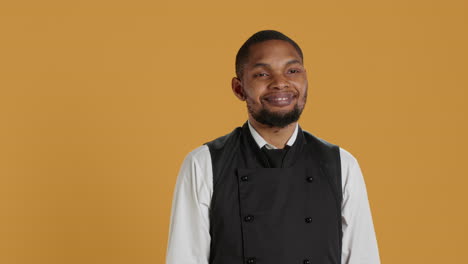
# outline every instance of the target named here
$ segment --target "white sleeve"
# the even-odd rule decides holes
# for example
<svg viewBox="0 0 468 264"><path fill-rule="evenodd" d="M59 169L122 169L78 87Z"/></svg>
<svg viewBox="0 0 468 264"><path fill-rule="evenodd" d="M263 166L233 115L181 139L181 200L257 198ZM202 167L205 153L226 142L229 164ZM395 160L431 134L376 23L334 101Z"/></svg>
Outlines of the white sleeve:
<svg viewBox="0 0 468 264"><path fill-rule="evenodd" d="M342 246L342 264L380 264L379 252L369 203L364 179L359 165L356 159L350 153L343 149L340 149L342 172L343 195L342 212L342 227L343 233Z"/></svg>
<svg viewBox="0 0 468 264"><path fill-rule="evenodd" d="M211 161L208 148L204 145L194 150L186 156L181 167L176 182L172 202L166 259L166 264L208 264L211 237L209 233L209 210L211 198L210 185L206 182L212 174Z"/></svg>

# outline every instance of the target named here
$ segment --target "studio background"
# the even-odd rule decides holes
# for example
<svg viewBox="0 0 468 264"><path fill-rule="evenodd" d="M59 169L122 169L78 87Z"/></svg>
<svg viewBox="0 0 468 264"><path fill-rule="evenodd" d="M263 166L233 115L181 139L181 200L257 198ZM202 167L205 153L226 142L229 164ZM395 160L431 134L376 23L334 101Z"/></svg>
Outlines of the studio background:
<svg viewBox="0 0 468 264"><path fill-rule="evenodd" d="M325 1L114 1L1 1L0 6L0 264L97 264L164 263L173 190L181 162L188 152L206 142L231 131L247 120L246 107L231 93L230 82L234 74L234 60L237 50L250 35L262 29L276 29L296 40L303 49L309 82L309 99L299 124L304 129L351 152L359 161L366 183L382 262L403 264L459 263L465 258L468 216L466 206L468 127L467 122L468 48L468 2L459 0Z"/></svg>

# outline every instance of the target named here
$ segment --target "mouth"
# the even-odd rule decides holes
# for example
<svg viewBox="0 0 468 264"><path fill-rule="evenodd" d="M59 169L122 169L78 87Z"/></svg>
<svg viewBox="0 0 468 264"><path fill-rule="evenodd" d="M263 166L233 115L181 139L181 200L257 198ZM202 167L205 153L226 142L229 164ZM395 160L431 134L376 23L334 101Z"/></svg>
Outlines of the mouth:
<svg viewBox="0 0 468 264"><path fill-rule="evenodd" d="M269 94L263 97L262 100L271 105L280 107L287 106L291 104L295 97L294 93L288 92L277 92L279 93L275 93Z"/></svg>

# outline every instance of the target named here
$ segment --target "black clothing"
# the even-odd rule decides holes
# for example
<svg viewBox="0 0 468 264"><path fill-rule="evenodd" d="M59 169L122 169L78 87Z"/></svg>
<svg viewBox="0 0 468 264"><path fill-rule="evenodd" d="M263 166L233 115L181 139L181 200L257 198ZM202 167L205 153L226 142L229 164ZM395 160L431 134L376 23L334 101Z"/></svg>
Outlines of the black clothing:
<svg viewBox="0 0 468 264"><path fill-rule="evenodd" d="M311 263L326 264L341 264L341 241L342 237L341 206L342 198L340 152L339 147L314 136L299 127L297 138L292 147L281 150L261 150L253 139L246 122L243 126L234 129L231 133L207 143L211 155L213 170L213 193L210 214L210 228L211 242L209 264L238 264L242 263L275 264Z"/></svg>

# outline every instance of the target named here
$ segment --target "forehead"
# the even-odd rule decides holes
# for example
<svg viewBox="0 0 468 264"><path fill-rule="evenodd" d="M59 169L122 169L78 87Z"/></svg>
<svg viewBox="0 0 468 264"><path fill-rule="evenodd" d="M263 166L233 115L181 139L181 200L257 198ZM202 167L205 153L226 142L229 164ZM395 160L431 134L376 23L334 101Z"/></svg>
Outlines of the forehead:
<svg viewBox="0 0 468 264"><path fill-rule="evenodd" d="M247 64L256 63L260 61L266 62L274 60L282 60L296 59L302 62L302 60L299 54L292 44L286 41L280 40L270 40L257 43L252 45L249 49Z"/></svg>

